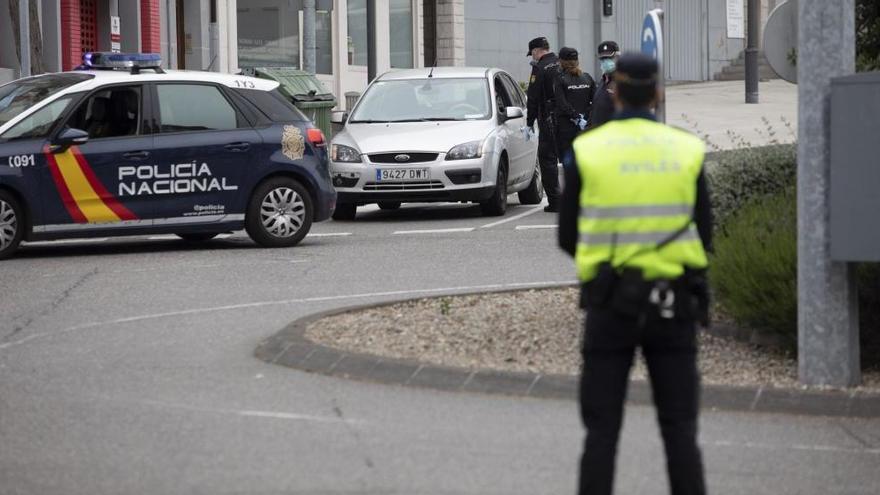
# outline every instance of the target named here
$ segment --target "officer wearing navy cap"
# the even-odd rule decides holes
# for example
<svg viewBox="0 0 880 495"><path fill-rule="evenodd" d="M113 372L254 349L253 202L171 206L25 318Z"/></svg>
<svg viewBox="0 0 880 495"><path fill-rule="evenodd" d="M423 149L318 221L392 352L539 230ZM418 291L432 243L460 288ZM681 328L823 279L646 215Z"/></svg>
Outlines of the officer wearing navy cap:
<svg viewBox="0 0 880 495"><path fill-rule="evenodd" d="M712 219L709 192L703 171L705 143L688 132L656 122L651 110L657 98L657 62L645 55L638 53L622 55L616 63L614 102L617 111L611 121L576 138L573 145L574 164L567 164L558 233L560 246L574 258L581 289L581 305L586 311L580 400L582 419L587 430L580 472L579 495L612 495L616 454L629 374L637 346L641 349L647 365L667 460L668 478L672 495L704 495L705 485L701 453L698 446L699 376L697 365L697 323L707 326L709 301L705 275L712 238Z"/></svg>
<svg viewBox="0 0 880 495"><path fill-rule="evenodd" d="M597 51L602 74L593 104L590 120L590 128L595 128L611 120L615 110L612 98L614 91L614 84L613 77L615 70L616 62L619 56L619 48L617 43L613 41L604 41L598 45Z"/></svg>
<svg viewBox="0 0 880 495"><path fill-rule="evenodd" d="M544 37L533 38L529 43L527 55L532 58L532 70L527 91L528 100L527 117L527 126L530 131L537 120L539 127L539 135L538 158L541 171L543 184L549 205L544 210L548 212L558 212L559 189L558 170L558 161L555 138L554 95L555 80L558 75L559 63L558 58L550 49L548 40Z"/></svg>
<svg viewBox="0 0 880 495"><path fill-rule="evenodd" d="M560 158L565 164L568 160L564 157L569 153L572 142L580 132L584 131L587 127L596 86L595 82L589 74L582 71L579 65L577 49L564 47L559 50L560 68L560 73L556 80L556 88L555 93L556 99L555 113L557 118L556 139Z"/></svg>

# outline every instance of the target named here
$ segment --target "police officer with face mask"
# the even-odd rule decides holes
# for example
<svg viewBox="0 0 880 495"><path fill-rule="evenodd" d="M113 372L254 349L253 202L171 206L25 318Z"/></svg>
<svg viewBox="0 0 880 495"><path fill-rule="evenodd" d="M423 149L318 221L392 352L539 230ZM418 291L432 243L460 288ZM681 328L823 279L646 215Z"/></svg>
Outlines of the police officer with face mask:
<svg viewBox="0 0 880 495"><path fill-rule="evenodd" d="M613 99L614 89L614 82L613 77L616 67L616 63L619 56L619 48L617 43L613 41L603 41L599 46L597 50L601 68L602 74L593 104L590 120L590 128L595 128L609 121L613 116L615 111Z"/></svg>
<svg viewBox="0 0 880 495"><path fill-rule="evenodd" d="M596 87L595 80L587 73L582 71L579 66L577 49L564 47L559 50L560 68L560 73L556 81L555 100L555 112L557 123L556 140L560 157L563 163L567 163L566 156L570 151L572 141L587 128Z"/></svg>
<svg viewBox="0 0 880 495"><path fill-rule="evenodd" d="M548 40L544 37L534 38L529 42L527 55L532 57L532 70L527 92L528 100L527 128L530 133L535 121L539 124L539 136L538 157L543 184L549 205L544 210L548 212L558 212L559 189L558 164L555 137L554 96L555 80L558 76L559 61L556 55L550 51Z"/></svg>

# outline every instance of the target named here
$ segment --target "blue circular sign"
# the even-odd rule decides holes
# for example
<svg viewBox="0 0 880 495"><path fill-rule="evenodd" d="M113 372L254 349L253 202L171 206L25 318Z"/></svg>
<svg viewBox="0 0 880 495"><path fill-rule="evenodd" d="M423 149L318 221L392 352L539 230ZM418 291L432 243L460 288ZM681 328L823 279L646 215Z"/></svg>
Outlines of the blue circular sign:
<svg viewBox="0 0 880 495"><path fill-rule="evenodd" d="M641 41L641 52L653 58L659 62L662 60L663 45L662 36L662 30L659 16L656 11L650 11L645 16L642 28Z"/></svg>

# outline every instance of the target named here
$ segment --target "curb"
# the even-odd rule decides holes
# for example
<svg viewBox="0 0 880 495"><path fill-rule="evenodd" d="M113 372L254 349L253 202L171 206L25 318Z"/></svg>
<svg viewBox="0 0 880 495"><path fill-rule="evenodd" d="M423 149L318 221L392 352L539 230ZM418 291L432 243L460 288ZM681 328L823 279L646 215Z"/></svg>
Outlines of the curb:
<svg viewBox="0 0 880 495"><path fill-rule="evenodd" d="M392 385L423 388L453 392L464 392L551 399L578 400L579 377L575 375L561 375L459 368L423 363L415 360L385 357L342 350L312 342L304 336L308 325L318 320L343 313L380 307L426 297L417 297L398 301L349 306L321 312L298 319L273 336L262 341L254 351L254 356L266 362L307 372L342 378ZM701 406L704 411L709 410L865 418L880 418L880 395L856 391L787 389L767 387L747 387L716 385L703 385L701 391ZM634 380L629 382L627 402L636 405L652 405L652 395L648 381Z"/></svg>

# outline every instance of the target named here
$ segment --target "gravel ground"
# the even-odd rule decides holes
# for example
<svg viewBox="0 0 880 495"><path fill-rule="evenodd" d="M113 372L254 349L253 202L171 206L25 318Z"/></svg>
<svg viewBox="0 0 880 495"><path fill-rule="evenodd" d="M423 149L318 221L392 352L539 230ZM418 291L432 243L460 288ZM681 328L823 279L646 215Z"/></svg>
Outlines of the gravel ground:
<svg viewBox="0 0 880 495"><path fill-rule="evenodd" d="M551 374L579 374L581 365L580 342L583 325L581 312L578 308L578 288L564 288L424 299L337 315L314 322L307 328L306 337L318 343L355 352L409 359L455 367L537 372ZM790 388L798 387L796 359L781 352L702 332L700 338L700 366L704 384L765 385ZM880 390L880 369L864 372L862 389ZM639 358L632 374L633 379L645 379L644 362Z"/></svg>

